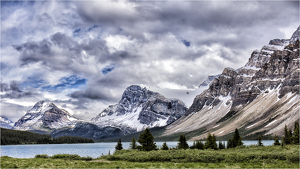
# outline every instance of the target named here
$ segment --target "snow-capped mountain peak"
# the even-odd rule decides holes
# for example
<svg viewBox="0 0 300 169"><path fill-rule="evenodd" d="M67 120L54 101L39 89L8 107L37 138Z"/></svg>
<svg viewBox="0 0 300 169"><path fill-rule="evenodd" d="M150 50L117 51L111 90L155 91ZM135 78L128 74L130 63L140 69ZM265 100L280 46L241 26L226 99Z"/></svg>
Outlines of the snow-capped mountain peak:
<svg viewBox="0 0 300 169"><path fill-rule="evenodd" d="M65 110L59 108L53 103L49 101L39 101L20 119L15 123L14 128L19 130L42 129L42 130L46 128L48 129L50 128L54 129L67 126L73 126L79 121L81 121L79 119L71 115Z"/></svg>
<svg viewBox="0 0 300 169"><path fill-rule="evenodd" d="M158 93L148 90L137 85L134 85L127 87L123 94L121 99L118 104L110 106L104 110L91 120L95 124L102 127L109 126L124 128L129 128L136 131L140 131L148 127L164 126L171 123L183 115L187 109L183 102L177 99L169 99Z"/></svg>
<svg viewBox="0 0 300 169"><path fill-rule="evenodd" d="M37 113L44 112L48 110L54 108L52 107L56 107L53 103L49 101L43 100L44 101L40 101L35 104L28 112L33 113Z"/></svg>
<svg viewBox="0 0 300 169"><path fill-rule="evenodd" d="M13 126L14 124L15 123L10 120L4 117L0 116L0 127L3 128L11 129Z"/></svg>

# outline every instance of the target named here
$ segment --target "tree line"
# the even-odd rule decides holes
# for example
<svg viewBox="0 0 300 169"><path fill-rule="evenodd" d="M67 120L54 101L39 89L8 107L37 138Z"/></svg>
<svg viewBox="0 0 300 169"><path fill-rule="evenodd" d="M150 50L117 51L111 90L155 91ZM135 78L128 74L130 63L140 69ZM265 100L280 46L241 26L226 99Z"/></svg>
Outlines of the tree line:
<svg viewBox="0 0 300 169"><path fill-rule="evenodd" d="M215 135L211 135L209 132L204 144L203 142L198 140L193 142L193 145L191 146L188 145L185 135L181 134L179 138L177 146L174 148L169 148L166 143L165 141L160 149L162 150L177 149L213 149L215 150L229 148L233 148L244 145L243 144L242 139L237 128L236 128L234 132L233 138L228 140L227 143L227 148L224 142L223 144L220 140L218 144L217 145L217 140ZM130 149L137 149L141 151L145 151L158 150L158 148L154 142L154 138L148 128L146 128L144 132L139 135L139 139L136 141L141 145L137 145L135 138L133 137L131 142L130 145ZM282 145L282 146L290 144L295 144L299 145L300 144L299 137L299 123L297 120L294 125L294 131L293 131L285 126L283 138L282 136L280 144L279 139L275 134L274 139L274 145ZM119 139L115 148L117 150L121 150L123 149L121 141L121 139ZM257 146L263 146L261 135L258 136L258 141Z"/></svg>
<svg viewBox="0 0 300 169"><path fill-rule="evenodd" d="M50 135L43 134L39 134L26 131L20 131L7 129L1 128L1 145L7 145L26 144L54 144L73 143L94 143L93 139L84 138L80 137L66 136L59 137L57 138L53 138L52 139Z"/></svg>

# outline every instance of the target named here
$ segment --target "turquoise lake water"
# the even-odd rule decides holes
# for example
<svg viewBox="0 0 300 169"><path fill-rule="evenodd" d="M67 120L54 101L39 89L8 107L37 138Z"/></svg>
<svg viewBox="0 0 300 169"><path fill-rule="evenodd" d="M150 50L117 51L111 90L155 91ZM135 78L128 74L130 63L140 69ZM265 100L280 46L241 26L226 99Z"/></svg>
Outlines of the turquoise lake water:
<svg viewBox="0 0 300 169"><path fill-rule="evenodd" d="M102 155L107 155L110 151L111 155L115 150L116 142L107 142L105 143L96 143L74 144L46 144L24 145L4 145L0 146L1 150L1 156L7 156L17 158L33 158L37 154L46 154L50 156L57 154L77 154L83 157L89 156L93 158L96 158ZM263 140L262 142L265 146L274 144L274 140ZM244 145L258 144L256 140L252 141L243 141ZM174 141L175 142L167 142L168 147L176 147L178 142ZM123 148L128 150L130 142L122 142ZM157 147L162 147L163 142L156 142ZM187 142L191 146L194 142ZM227 144L225 140L224 142Z"/></svg>

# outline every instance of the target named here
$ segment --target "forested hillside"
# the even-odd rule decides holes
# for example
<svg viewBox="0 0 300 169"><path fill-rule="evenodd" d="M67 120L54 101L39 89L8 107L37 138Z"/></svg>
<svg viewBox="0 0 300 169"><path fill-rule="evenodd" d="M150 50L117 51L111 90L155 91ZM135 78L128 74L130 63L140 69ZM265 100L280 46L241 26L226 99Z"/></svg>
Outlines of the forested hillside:
<svg viewBox="0 0 300 169"><path fill-rule="evenodd" d="M43 135L30 132L26 131L22 131L12 130L1 128L1 145L5 145L24 144L54 144L73 143L93 143L95 142L91 139L90 139L79 137L65 136L57 138L52 138L50 137L52 136L43 134Z"/></svg>

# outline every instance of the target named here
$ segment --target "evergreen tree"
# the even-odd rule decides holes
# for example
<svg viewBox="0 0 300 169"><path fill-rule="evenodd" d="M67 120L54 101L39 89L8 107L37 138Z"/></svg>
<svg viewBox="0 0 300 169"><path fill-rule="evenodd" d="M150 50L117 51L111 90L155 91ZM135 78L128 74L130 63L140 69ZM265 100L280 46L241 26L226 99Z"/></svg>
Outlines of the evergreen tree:
<svg viewBox="0 0 300 169"><path fill-rule="evenodd" d="M161 150L169 150L169 148L166 143L165 141L162 146Z"/></svg>
<svg viewBox="0 0 300 169"><path fill-rule="evenodd" d="M261 141L262 139L260 134L258 137L258 146L263 146L263 143Z"/></svg>
<svg viewBox="0 0 300 169"><path fill-rule="evenodd" d="M284 134L283 141L284 139L284 144L292 144L292 139L291 130L288 130L287 126L285 124Z"/></svg>
<svg viewBox="0 0 300 169"><path fill-rule="evenodd" d="M221 143L223 142L219 141L219 149L225 149L225 145Z"/></svg>
<svg viewBox="0 0 300 169"><path fill-rule="evenodd" d="M233 148L233 144L231 139L229 139L227 143L227 148Z"/></svg>
<svg viewBox="0 0 300 169"><path fill-rule="evenodd" d="M236 127L232 141L233 147L237 147L238 146L243 145L243 143L240 135L239 134L238 130Z"/></svg>
<svg viewBox="0 0 300 169"><path fill-rule="evenodd" d="M300 144L299 135L299 123L297 120L295 123L293 137L293 143L297 145L299 145Z"/></svg>
<svg viewBox="0 0 300 169"><path fill-rule="evenodd" d="M197 139L195 146L198 150L199 149L203 150L204 148L204 146L202 142L198 140Z"/></svg>
<svg viewBox="0 0 300 169"><path fill-rule="evenodd" d="M277 135L275 135L274 140L274 145L280 145L280 143Z"/></svg>
<svg viewBox="0 0 300 169"><path fill-rule="evenodd" d="M139 135L139 137L138 142L142 145L137 148L144 151L148 151L155 150L157 147L153 140L154 140L154 138L152 134L151 133L147 127L144 132Z"/></svg>
<svg viewBox="0 0 300 169"><path fill-rule="evenodd" d="M132 140L130 144L130 149L137 149L136 141L134 137L132 137Z"/></svg>
<svg viewBox="0 0 300 169"><path fill-rule="evenodd" d="M115 145L115 150L122 150L123 149L121 141L121 139L119 139L116 146Z"/></svg>
<svg viewBox="0 0 300 169"><path fill-rule="evenodd" d="M188 149L189 147L188 143L187 143L185 135L180 134L179 142L178 145L178 149Z"/></svg>
<svg viewBox="0 0 300 169"><path fill-rule="evenodd" d="M204 146L205 149L211 148L212 149L218 149L216 141L216 137L213 135L212 135L209 133L205 143Z"/></svg>

